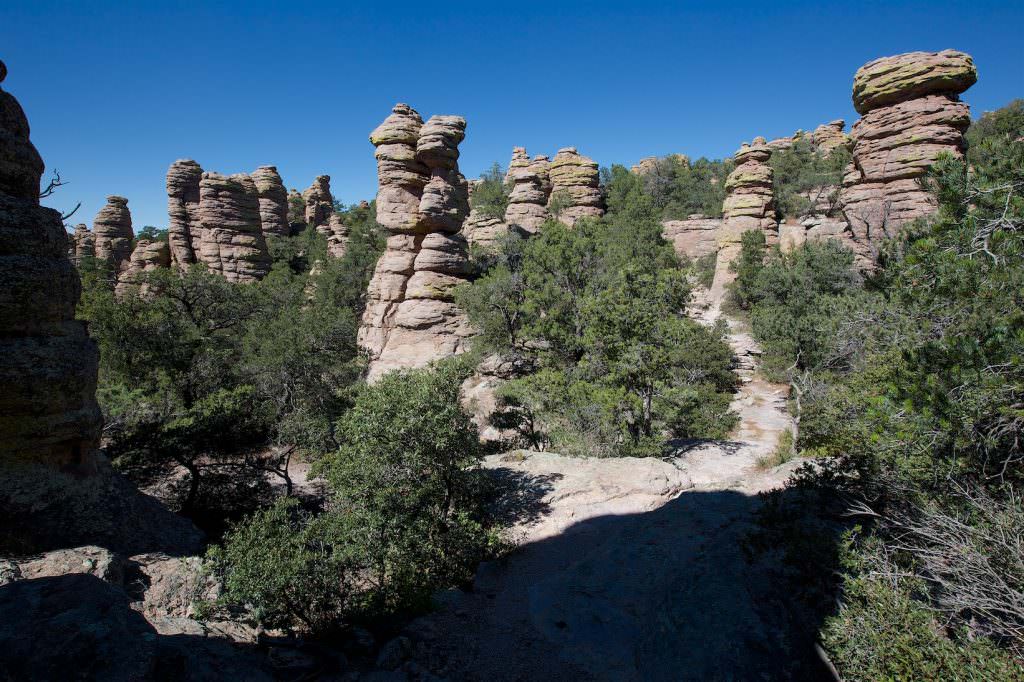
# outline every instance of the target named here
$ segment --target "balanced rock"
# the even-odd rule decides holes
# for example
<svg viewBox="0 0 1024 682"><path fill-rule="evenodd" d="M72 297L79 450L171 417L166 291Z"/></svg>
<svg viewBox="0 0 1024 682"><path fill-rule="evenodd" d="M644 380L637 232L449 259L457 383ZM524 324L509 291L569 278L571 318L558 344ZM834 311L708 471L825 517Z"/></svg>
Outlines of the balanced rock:
<svg viewBox="0 0 1024 682"><path fill-rule="evenodd" d="M316 177L311 186L304 191L302 195L305 206L304 220L307 226L316 228L327 224L333 211L333 198L330 188L330 177L326 175L321 175Z"/></svg>
<svg viewBox="0 0 1024 682"><path fill-rule="evenodd" d="M145 239L139 239L132 253L129 264L119 277L115 289L115 295L119 298L123 298L136 289L140 296L146 296L149 292L149 285L145 281L144 274L160 268L168 268L170 264L170 253L168 243L162 240L152 241Z"/></svg>
<svg viewBox="0 0 1024 682"><path fill-rule="evenodd" d="M287 237L290 233L288 217L288 194L281 178L275 166L260 166L253 172L251 176L257 190L259 205L261 229L265 237L273 236L280 237Z"/></svg>
<svg viewBox="0 0 1024 682"><path fill-rule="evenodd" d="M939 53L916 52L875 60L860 68L854 78L853 98L855 107L863 116L851 130L853 160L844 177L840 200L844 216L850 227L850 236L862 266L870 266L881 241L896 234L900 227L935 211L935 198L921 186L920 180L942 152L961 157L966 146L964 134L970 123L970 108L957 97L978 79L972 58L964 53L947 50Z"/></svg>
<svg viewBox="0 0 1024 682"><path fill-rule="evenodd" d="M268 273L270 266L270 258L260 225L260 208L256 187L251 177L245 174L226 176L211 172L204 172L200 184L199 216L203 235L198 259L212 271L232 282L256 282Z"/></svg>
<svg viewBox="0 0 1024 682"><path fill-rule="evenodd" d="M134 235L130 211L127 206L128 200L120 196L112 195L107 197L107 203L98 213L94 220L93 233L95 254L96 258L110 265L116 275L120 274L126 267L132 251Z"/></svg>
<svg viewBox="0 0 1024 682"><path fill-rule="evenodd" d="M184 269L196 262L202 241L202 226L199 213L200 193L200 184L203 174L203 170L198 163L190 159L176 160L169 168L166 177L169 216L168 239L171 259L174 265L180 269Z"/></svg>
<svg viewBox="0 0 1024 682"><path fill-rule="evenodd" d="M567 147L559 150L550 164L549 173L552 189L548 204L549 211L554 207L558 208L558 220L569 226L573 226L578 219L586 217L601 217L604 213L604 200L600 188L598 164L592 160L579 154L575 147Z"/></svg>
<svg viewBox="0 0 1024 682"><path fill-rule="evenodd" d="M29 139L29 123L16 98L0 89L0 382L5 388L0 393L0 460L6 473L13 472L15 460L39 462L51 467L87 472L94 471L102 420L95 398L99 352L81 322L75 321L75 308L80 295L80 279L67 254L69 238L58 211L39 206L39 182L44 162ZM5 70L0 61L0 81Z"/></svg>
<svg viewBox="0 0 1024 682"><path fill-rule="evenodd" d="M549 217L547 206L552 190L550 175L550 161L547 156L539 155L529 158L524 147L513 148L513 153L505 180L512 185L504 217L505 224L517 227L530 234L535 234Z"/></svg>
<svg viewBox="0 0 1024 682"><path fill-rule="evenodd" d="M465 281L469 268L467 239L459 233L469 212L467 182L458 169L458 144L464 139L466 123L460 116L434 116L424 124L419 114L406 104L397 104L390 115L370 135L378 165L377 221L391 233L368 288L368 300L358 335L359 344L370 353L369 381L393 369L424 366L432 361L465 351L472 331L465 317L453 301L453 289Z"/></svg>

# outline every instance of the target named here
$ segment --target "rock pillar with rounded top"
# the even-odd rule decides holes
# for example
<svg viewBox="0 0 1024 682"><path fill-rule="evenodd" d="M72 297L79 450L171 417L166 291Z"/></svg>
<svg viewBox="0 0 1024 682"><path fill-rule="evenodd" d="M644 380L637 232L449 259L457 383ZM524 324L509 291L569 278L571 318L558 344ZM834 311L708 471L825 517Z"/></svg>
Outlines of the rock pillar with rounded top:
<svg viewBox="0 0 1024 682"><path fill-rule="evenodd" d="M69 238L58 211L39 206L39 182L44 163L30 140L28 120L16 99L0 88L0 382L5 387L0 393L0 467L8 472L17 461L39 462L54 468L89 474L95 470L102 419L95 397L99 351L86 332L84 324L75 320L75 308L81 292L79 277L67 254ZM0 61L0 84L7 71Z"/></svg>
<svg viewBox="0 0 1024 682"><path fill-rule="evenodd" d="M392 369L426 366L429 362L463 352L473 331L453 300L453 288L465 282L469 267L466 239L459 233L469 212L467 182L458 170L458 145L465 138L466 121L458 116L434 116L425 123L417 112L406 104L397 104L384 122L370 134L378 164L377 222L389 231L386 249L378 262L368 289L368 301L358 336L359 344L370 353L369 381L374 380Z"/></svg>
<svg viewBox="0 0 1024 682"><path fill-rule="evenodd" d="M94 221L93 232L95 257L111 267L115 275L118 275L126 268L132 252L134 236L130 211L127 206L129 200L120 196L112 195L107 197L107 203L98 213Z"/></svg>

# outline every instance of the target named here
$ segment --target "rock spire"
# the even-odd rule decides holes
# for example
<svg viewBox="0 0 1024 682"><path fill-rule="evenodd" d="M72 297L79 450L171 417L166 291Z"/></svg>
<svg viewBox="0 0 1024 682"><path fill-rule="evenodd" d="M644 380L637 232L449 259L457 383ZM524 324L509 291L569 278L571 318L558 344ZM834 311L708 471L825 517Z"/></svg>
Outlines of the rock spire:
<svg viewBox="0 0 1024 682"><path fill-rule="evenodd" d="M127 206L129 200L120 196L112 195L107 197L107 203L98 213L94 220L93 231L95 254L96 258L110 265L116 275L120 274L126 267L132 251L134 236L130 211Z"/></svg>
<svg viewBox="0 0 1024 682"><path fill-rule="evenodd" d="M587 157L580 155L575 147L566 147L559 150L549 165L549 175L552 187L548 205L549 211L557 214L557 219L569 226L574 225L577 220L584 217L601 217L604 213L604 201L600 188L598 164Z"/></svg>

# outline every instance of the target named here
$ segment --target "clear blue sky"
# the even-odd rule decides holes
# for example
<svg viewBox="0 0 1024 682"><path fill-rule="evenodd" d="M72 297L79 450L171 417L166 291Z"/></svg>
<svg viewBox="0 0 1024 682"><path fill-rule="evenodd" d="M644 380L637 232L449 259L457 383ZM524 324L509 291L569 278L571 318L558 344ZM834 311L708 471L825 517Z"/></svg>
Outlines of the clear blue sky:
<svg viewBox="0 0 1024 682"><path fill-rule="evenodd" d="M524 145L532 155L572 144L605 166L673 152L722 158L759 133L771 138L837 118L855 121L849 95L854 70L875 57L913 50L960 49L974 54L981 80L964 97L978 114L1024 95L1024 2L774 2L686 3L614 2L377 2L115 3L5 0L0 7L0 55L11 71L3 87L19 98L31 119L33 138L48 165L71 181L50 204L62 209L83 202L73 222L90 222L108 193L128 196L136 227L167 224L164 172L172 160L191 156L208 169L231 173L275 163L289 186L304 189L317 173L330 173L335 196L348 204L375 195L375 164L367 135L398 101L407 102L424 114L460 114L470 122L460 166L472 178L496 160L506 165L513 146Z"/></svg>

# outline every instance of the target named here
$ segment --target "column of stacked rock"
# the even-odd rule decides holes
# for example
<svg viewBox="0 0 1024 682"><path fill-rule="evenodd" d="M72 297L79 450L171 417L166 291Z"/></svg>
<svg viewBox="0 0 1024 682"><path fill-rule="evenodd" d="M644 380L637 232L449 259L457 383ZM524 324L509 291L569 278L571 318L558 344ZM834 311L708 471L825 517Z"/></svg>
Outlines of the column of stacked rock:
<svg viewBox="0 0 1024 682"><path fill-rule="evenodd" d="M519 227L529 234L535 234L549 217L547 206L552 190L552 182L549 174L550 162L547 156L537 155L531 159L523 147L515 147L506 176L507 181L512 184L508 205L505 214L505 223Z"/></svg>
<svg viewBox="0 0 1024 682"><path fill-rule="evenodd" d="M815 148L825 156L830 155L836 148L847 147L850 143L850 138L845 132L845 120L838 119L827 123L819 125L811 134L811 140Z"/></svg>
<svg viewBox="0 0 1024 682"><path fill-rule="evenodd" d="M202 229L199 213L200 191L199 186L204 172L198 163L190 159L176 160L169 168L166 177L169 216L168 239L172 263L179 269L185 269L196 262L202 240Z"/></svg>
<svg viewBox="0 0 1024 682"><path fill-rule="evenodd" d="M260 166L251 175L257 190L260 215L261 230L264 236L287 237L290 233L288 218L288 193L275 166Z"/></svg>
<svg viewBox="0 0 1024 682"><path fill-rule="evenodd" d="M333 198L330 188L330 177L326 175L321 175L316 177L311 186L303 192L302 197L305 203L305 224L311 228L322 228L328 225L329 219L333 211Z"/></svg>
<svg viewBox="0 0 1024 682"><path fill-rule="evenodd" d="M245 283L261 280L270 270L270 258L260 224L260 214L257 190L250 176L246 174L238 174L227 176L211 172L204 172L200 184L199 217L203 235L198 260L203 263L213 272L222 276L230 282Z"/></svg>
<svg viewBox="0 0 1024 682"><path fill-rule="evenodd" d="M75 230L70 240L68 253L69 257L76 266L80 265L85 258L91 257L95 257L95 243L93 234L86 225L81 223L76 225Z"/></svg>
<svg viewBox="0 0 1024 682"><path fill-rule="evenodd" d="M119 275L126 267L132 253L134 236L130 211L127 206L128 200L123 197L112 195L107 197L107 203L98 213L94 219L93 232L95 257L112 268L115 275Z"/></svg>
<svg viewBox="0 0 1024 682"><path fill-rule="evenodd" d="M327 245L328 255L334 258L342 258L347 250L349 233L349 228L343 221L341 215L332 212L326 227Z"/></svg>
<svg viewBox="0 0 1024 682"><path fill-rule="evenodd" d="M162 240L152 241L145 239L140 239L133 250L129 263L119 277L115 289L115 294L118 299L122 299L134 292L141 296L146 296L149 292L149 285L145 280L144 274L158 269L170 267L170 253L168 243Z"/></svg>
<svg viewBox="0 0 1024 682"><path fill-rule="evenodd" d="M378 165L377 222L389 231L386 249L378 262L368 289L368 299L357 340L370 354L369 381L395 368L418 367L465 350L472 331L465 317L452 300L453 288L464 282L468 268L467 242L459 232L468 213L468 184L458 169L458 146L465 136L466 120L455 116L434 116L424 124L419 114L406 104L397 104L390 115L370 135Z"/></svg>
<svg viewBox="0 0 1024 682"><path fill-rule="evenodd" d="M935 198L921 186L920 180L943 151L959 157L966 147L964 134L970 123L970 109L958 96L977 81L977 72L971 55L946 49L940 53L914 52L875 60L861 67L854 76L853 105L862 116L852 128L853 160L844 178L841 201L856 252L862 265L872 263L881 241L897 233L900 227L935 212Z"/></svg>
<svg viewBox="0 0 1024 682"><path fill-rule="evenodd" d="M39 180L45 166L29 138L29 124L16 98L0 89L0 384L0 454L4 468L16 460L36 461L58 468L85 472L94 469L102 418L95 399L99 351L89 338L82 323L73 319L81 288L77 273L67 255L68 235L57 211L39 206ZM0 61L0 84L6 76L6 69Z"/></svg>
<svg viewBox="0 0 1024 682"><path fill-rule="evenodd" d="M728 267L740 252L742 233L752 230L765 231L767 244L776 243L778 238L777 221L773 198L773 171L769 163L771 151L763 137L758 137L749 145L744 143L734 156L735 167L726 180L726 197L723 204L723 223L719 235L719 248L711 294L712 300L722 300L726 285L736 277Z"/></svg>
<svg viewBox="0 0 1024 682"><path fill-rule="evenodd" d="M600 188L598 164L587 157L580 155L575 147L567 147L559 150L549 165L549 176L552 188L548 204L549 212L557 207L557 217L559 221L571 227L581 218L588 217L598 218L604 215L604 201Z"/></svg>

